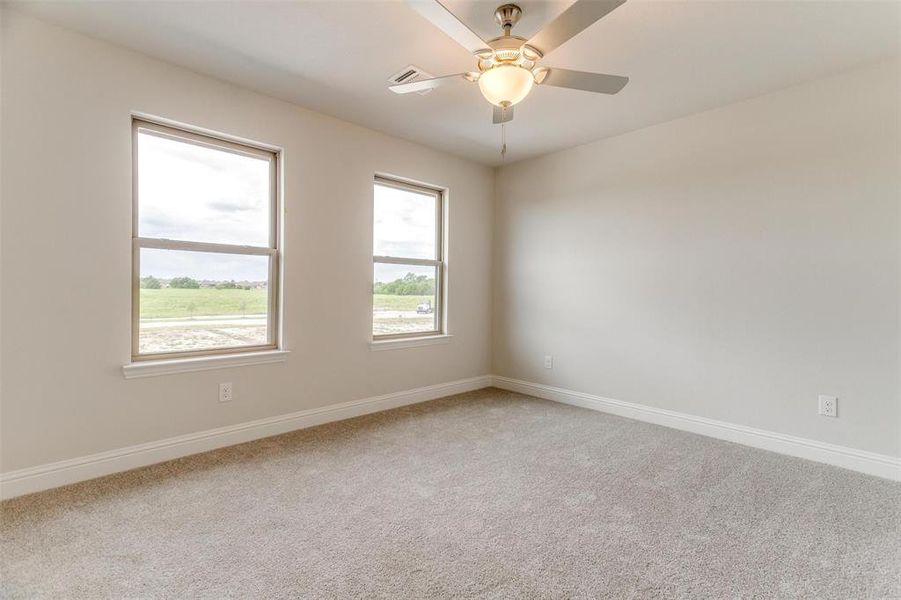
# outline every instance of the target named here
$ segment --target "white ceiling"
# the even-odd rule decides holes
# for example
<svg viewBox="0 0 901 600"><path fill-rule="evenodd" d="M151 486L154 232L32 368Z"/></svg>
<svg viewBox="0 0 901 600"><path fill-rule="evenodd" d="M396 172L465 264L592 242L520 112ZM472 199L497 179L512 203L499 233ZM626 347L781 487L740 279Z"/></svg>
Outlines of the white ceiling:
<svg viewBox="0 0 901 600"><path fill-rule="evenodd" d="M473 70L472 56L400 1L136 1L17 2L13 5L38 17L349 121L493 165L500 164L500 128L491 124L491 108L474 85L463 81L425 95L395 95L386 89L387 77L411 63L437 75ZM901 3L856 1L676 0L631 0L550 54L541 64L630 76L631 81L619 95L607 96L557 88L537 88L516 109L516 119L507 127L508 162L603 138L765 93L898 54ZM485 39L500 33L492 13L501 0L445 0L445 5ZM572 0L520 0L525 16L513 32L528 38L569 5Z"/></svg>

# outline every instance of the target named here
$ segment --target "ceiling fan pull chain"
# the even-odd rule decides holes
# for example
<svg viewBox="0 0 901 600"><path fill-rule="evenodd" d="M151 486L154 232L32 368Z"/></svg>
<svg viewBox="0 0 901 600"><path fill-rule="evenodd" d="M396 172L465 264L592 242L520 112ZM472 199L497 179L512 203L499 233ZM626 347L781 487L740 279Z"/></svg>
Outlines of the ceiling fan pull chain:
<svg viewBox="0 0 901 600"><path fill-rule="evenodd" d="M502 162L505 158L507 149L505 131L506 124L502 122L501 126L502 138L502 145L501 150Z"/></svg>

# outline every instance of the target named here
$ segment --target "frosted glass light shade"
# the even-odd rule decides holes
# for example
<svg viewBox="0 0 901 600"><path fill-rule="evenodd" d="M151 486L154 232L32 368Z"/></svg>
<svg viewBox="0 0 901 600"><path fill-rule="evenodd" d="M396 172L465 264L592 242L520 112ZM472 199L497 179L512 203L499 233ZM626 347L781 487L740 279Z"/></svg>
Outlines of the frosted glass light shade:
<svg viewBox="0 0 901 600"><path fill-rule="evenodd" d="M524 99L530 91L534 82L534 77L530 71L517 65L506 65L502 64L481 73L478 81L479 87L484 97L491 103L497 106L512 106Z"/></svg>

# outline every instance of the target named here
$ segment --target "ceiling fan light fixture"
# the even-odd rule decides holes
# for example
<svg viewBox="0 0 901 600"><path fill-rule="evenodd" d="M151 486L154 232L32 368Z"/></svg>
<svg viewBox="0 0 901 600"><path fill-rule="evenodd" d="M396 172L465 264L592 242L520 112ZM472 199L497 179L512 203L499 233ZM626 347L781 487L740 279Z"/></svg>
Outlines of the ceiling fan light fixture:
<svg viewBox="0 0 901 600"><path fill-rule="evenodd" d="M502 107L515 105L524 99L530 92L534 83L534 76L528 69L512 64L502 64L482 72L478 80L479 88L483 95L491 104Z"/></svg>

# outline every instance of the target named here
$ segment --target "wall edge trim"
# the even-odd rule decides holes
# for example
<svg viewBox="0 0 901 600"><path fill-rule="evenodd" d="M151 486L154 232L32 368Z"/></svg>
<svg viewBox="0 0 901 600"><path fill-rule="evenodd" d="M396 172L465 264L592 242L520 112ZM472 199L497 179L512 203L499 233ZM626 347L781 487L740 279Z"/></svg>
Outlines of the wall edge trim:
<svg viewBox="0 0 901 600"><path fill-rule="evenodd" d="M901 458L774 432L619 400L542 384L496 375L492 375L492 385L501 389L525 394L548 400L642 421L795 457L814 461L892 480L901 481Z"/></svg>
<svg viewBox="0 0 901 600"><path fill-rule="evenodd" d="M305 410L197 432L8 472L0 474L0 499L7 499L208 451L293 431L475 390L490 386L491 375L478 376Z"/></svg>

